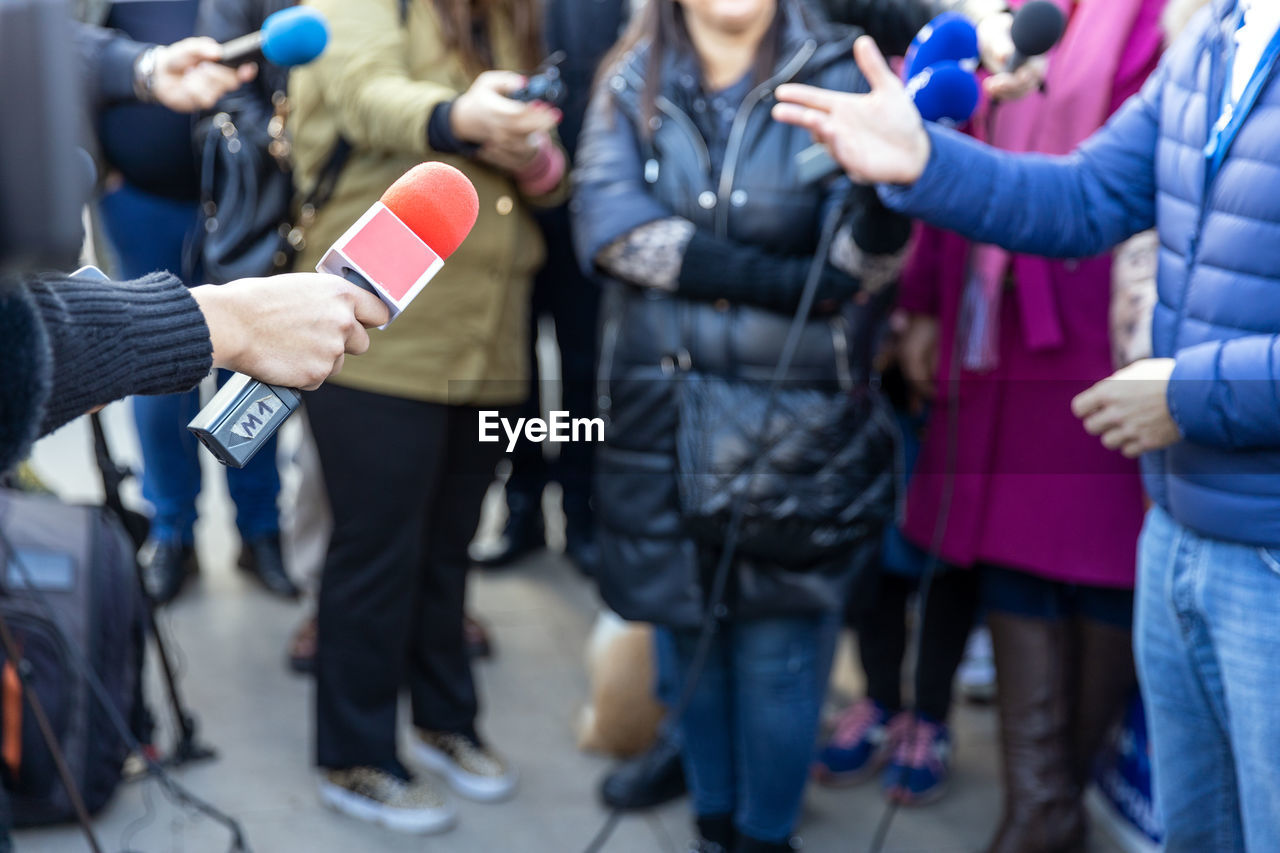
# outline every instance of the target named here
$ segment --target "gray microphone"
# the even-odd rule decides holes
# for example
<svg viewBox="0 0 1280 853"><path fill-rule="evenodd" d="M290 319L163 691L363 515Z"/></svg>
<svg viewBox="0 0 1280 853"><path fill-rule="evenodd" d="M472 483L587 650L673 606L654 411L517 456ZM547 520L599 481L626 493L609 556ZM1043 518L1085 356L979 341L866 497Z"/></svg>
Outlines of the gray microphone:
<svg viewBox="0 0 1280 853"><path fill-rule="evenodd" d="M1042 55L1052 49L1064 32L1066 20L1060 8L1048 0L1029 0L1014 16L1011 26L1011 37L1015 49L1004 70L1009 73L1016 71L1033 57Z"/></svg>

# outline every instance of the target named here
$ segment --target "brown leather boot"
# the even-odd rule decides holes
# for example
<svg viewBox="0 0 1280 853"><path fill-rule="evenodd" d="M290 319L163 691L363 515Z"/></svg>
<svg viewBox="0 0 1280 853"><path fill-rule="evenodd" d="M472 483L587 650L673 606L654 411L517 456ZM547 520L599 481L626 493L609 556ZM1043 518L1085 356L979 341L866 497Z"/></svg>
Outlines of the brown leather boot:
<svg viewBox="0 0 1280 853"><path fill-rule="evenodd" d="M1075 779L1082 792L1090 780L1096 757L1105 739L1120 716L1132 694L1136 681L1130 630L1091 620L1081 620L1076 623L1076 646L1078 651L1073 733L1072 737Z"/></svg>
<svg viewBox="0 0 1280 853"><path fill-rule="evenodd" d="M987 853L1071 853L1084 849L1085 821L1074 771L1070 703L1073 696L1074 651L1070 624L1063 620L1036 620L990 610L987 617L993 645L998 680L997 703L999 713L1005 800L1001 825Z"/></svg>

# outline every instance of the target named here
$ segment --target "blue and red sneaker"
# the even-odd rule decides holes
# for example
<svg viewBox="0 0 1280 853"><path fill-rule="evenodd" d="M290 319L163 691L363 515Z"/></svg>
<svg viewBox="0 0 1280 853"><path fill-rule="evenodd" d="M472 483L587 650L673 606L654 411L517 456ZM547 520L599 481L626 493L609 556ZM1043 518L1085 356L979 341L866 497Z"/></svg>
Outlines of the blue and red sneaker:
<svg viewBox="0 0 1280 853"><path fill-rule="evenodd" d="M885 765L894 751L902 728L897 722L902 715L890 719L890 713L886 708L870 698L865 698L852 705L840 714L830 739L822 749L813 768L814 778L822 785L840 787L855 785L870 778Z"/></svg>
<svg viewBox="0 0 1280 853"><path fill-rule="evenodd" d="M948 727L923 715L916 714L907 718L904 733L883 776L885 794L887 798L904 806L926 805L939 799L945 792L951 756L951 742Z"/></svg>

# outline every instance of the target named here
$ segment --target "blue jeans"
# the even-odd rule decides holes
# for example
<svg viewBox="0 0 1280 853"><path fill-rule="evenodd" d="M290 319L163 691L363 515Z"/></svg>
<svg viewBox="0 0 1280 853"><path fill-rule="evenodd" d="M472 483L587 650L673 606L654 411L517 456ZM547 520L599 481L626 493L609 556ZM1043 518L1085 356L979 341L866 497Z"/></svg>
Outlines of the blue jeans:
<svg viewBox="0 0 1280 853"><path fill-rule="evenodd" d="M1140 542L1135 637L1135 652L1150 731L1156 801L1165 822L1165 853L1280 851L1280 552L1202 537L1182 526L1157 506L1148 513Z"/></svg>
<svg viewBox="0 0 1280 853"><path fill-rule="evenodd" d="M678 660L674 636L669 629L656 624L653 629L653 638L655 670L655 696L668 712L674 709L679 702L683 688L683 684L680 675L681 668ZM680 744L680 726L669 718L664 720L662 736L675 743Z"/></svg>
<svg viewBox="0 0 1280 853"><path fill-rule="evenodd" d="M134 416L143 457L142 491L154 509L152 535L156 540L192 543L201 476L198 453L199 444L185 426L199 410L198 392L194 390L183 394L133 397ZM181 277L184 273L184 249L197 222L195 202L171 200L146 193L126 185L102 198L100 206L103 224L116 255L122 277L138 278L156 270L168 270ZM242 537L248 542L279 530L277 501L280 488L273 436L250 464L242 469L227 469L228 489L237 509L236 521ZM223 372L220 382L231 375Z"/></svg>
<svg viewBox="0 0 1280 853"><path fill-rule="evenodd" d="M813 757L839 621L835 613L825 616L760 619L724 624L717 634L688 709L680 721L685 772L698 816L732 815L738 832L753 839L775 843L788 839L798 819ZM687 676L698 640L697 631L672 631L681 683Z"/></svg>

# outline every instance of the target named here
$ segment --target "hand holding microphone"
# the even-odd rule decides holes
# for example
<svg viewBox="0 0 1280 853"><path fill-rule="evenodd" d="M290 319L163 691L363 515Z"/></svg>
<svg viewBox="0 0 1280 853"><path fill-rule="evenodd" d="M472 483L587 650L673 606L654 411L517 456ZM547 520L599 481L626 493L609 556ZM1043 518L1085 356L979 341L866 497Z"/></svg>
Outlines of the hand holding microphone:
<svg viewBox="0 0 1280 853"><path fill-rule="evenodd" d="M266 278L244 279L222 285L204 285L190 291L204 313L212 341L214 366L256 376L269 384L312 389L340 370L344 354L360 354L368 349L369 339L365 328L386 323L390 315L380 299L340 278L329 274L297 273Z"/></svg>
<svg viewBox="0 0 1280 853"><path fill-rule="evenodd" d="M1065 19L1059 7L1048 0L1032 0L1020 8L1016 14L1002 13L984 18L978 25L979 42L982 48L983 63L993 75L985 81L984 87L990 97L1002 100L1016 100L1038 89L1043 83L1047 65L1043 56L1061 39L1065 26Z"/></svg>
<svg viewBox="0 0 1280 853"><path fill-rule="evenodd" d="M231 333L214 337L214 364L243 371L228 381L187 427L220 461L232 467L242 468L302 402L298 387L313 388L341 367L346 353L361 353L370 345L365 326L387 326L417 296L471 230L478 216L478 199L472 183L458 170L440 162L421 163L402 176L326 253L317 268L321 275L287 275L194 289L202 308L211 305L210 328L226 326ZM230 310L233 320L219 321L221 307Z"/></svg>
<svg viewBox="0 0 1280 853"><path fill-rule="evenodd" d="M208 37L191 37L169 45L150 48L140 57L135 68L143 90L149 98L175 112L188 113L210 108L224 95L253 79L258 69L250 62L231 69L218 64L222 56L222 46Z"/></svg>

